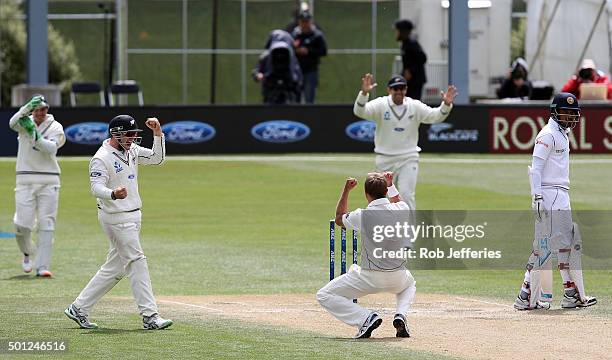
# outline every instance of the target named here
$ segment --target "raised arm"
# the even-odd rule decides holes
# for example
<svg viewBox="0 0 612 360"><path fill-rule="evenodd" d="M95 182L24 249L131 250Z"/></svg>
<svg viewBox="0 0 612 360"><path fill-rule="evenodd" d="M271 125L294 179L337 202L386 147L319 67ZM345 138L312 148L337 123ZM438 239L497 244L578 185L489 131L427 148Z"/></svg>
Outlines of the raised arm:
<svg viewBox="0 0 612 360"><path fill-rule="evenodd" d="M454 99L457 95L457 88L453 85L449 85L447 91L441 93L443 100L440 106L435 108L432 108L420 102L415 102L416 106L416 109L419 114L420 122L423 123L430 124L442 122L448 117L452 108Z"/></svg>
<svg viewBox="0 0 612 360"><path fill-rule="evenodd" d="M336 211L335 223L339 226L344 227L342 216L348 212L348 200L349 192L357 186L357 180L353 178L347 178L342 192L337 204Z"/></svg>
<svg viewBox="0 0 612 360"><path fill-rule="evenodd" d="M144 124L153 131L154 138L153 141L153 145L151 149L140 147L138 155L138 163L145 165L161 165L165 160L165 142L164 135L161 129L161 126L157 118L148 118Z"/></svg>
<svg viewBox="0 0 612 360"><path fill-rule="evenodd" d="M35 132L36 128L33 122L28 116L42 103L44 98L41 96L34 96L31 100L20 108L19 111L14 114L9 121L9 127L15 131L19 132L21 128L22 129L26 130L30 136L35 137Z"/></svg>
<svg viewBox="0 0 612 360"><path fill-rule="evenodd" d="M384 172L383 174L387 182L387 196L389 200L392 203L396 203L404 200L400 197L400 194L396 188L393 183L393 172Z"/></svg>
<svg viewBox="0 0 612 360"><path fill-rule="evenodd" d="M369 92L375 88L377 84L373 82L373 78L372 74L367 73L362 79L361 89L356 99L353 110L355 115L361 118L368 120L375 120L376 110L374 102L368 102L369 98Z"/></svg>

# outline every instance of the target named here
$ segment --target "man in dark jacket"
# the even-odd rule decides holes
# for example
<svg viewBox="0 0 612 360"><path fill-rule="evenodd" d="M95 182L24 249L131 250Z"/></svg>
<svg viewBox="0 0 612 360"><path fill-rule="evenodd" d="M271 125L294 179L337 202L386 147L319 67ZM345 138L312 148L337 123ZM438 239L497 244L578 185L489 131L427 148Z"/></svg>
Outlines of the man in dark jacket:
<svg viewBox="0 0 612 360"><path fill-rule="evenodd" d="M424 66L427 60L426 55L417 41L411 38L411 33L414 27L411 21L404 19L395 22L396 36L396 40L402 42L401 52L403 67L402 74L407 81L407 96L413 99L420 100L422 95L422 88L427 81Z"/></svg>
<svg viewBox="0 0 612 360"><path fill-rule="evenodd" d="M500 87L497 91L497 95L499 99L512 98L520 98L526 100L530 97L532 88L528 78L528 66L525 60L519 57L512 63L510 71Z"/></svg>
<svg viewBox="0 0 612 360"><path fill-rule="evenodd" d="M308 11L301 11L298 17L298 25L293 29L292 34L294 41L295 50L303 75L303 91L306 103L314 103L316 91L318 84L318 68L321 57L327 55L327 48L323 32L312 23L312 14Z"/></svg>
<svg viewBox="0 0 612 360"><path fill-rule="evenodd" d="M283 30L275 30L270 33L265 46L266 50L260 55L259 61L257 67L252 73L254 80L262 83L262 92L265 104L290 104L299 103L300 99L302 84L302 73L293 48L293 39L290 34Z"/></svg>

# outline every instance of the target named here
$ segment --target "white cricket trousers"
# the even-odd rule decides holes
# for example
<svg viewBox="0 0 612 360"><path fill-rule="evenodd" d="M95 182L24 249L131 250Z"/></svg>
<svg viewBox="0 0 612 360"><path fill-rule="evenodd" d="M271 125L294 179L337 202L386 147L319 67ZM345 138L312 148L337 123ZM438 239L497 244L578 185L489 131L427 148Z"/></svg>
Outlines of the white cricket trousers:
<svg viewBox="0 0 612 360"><path fill-rule="evenodd" d="M316 293L316 297L319 303L336 318L351 326L361 327L372 311L361 307L358 303L353 303L353 299L357 299L366 295L384 292L396 294L396 313L406 315L414 299L416 291L416 283L409 270L402 270L390 272L363 270L357 265L351 265L348 272L334 279Z"/></svg>
<svg viewBox="0 0 612 360"><path fill-rule="evenodd" d="M52 184L17 184L15 191L15 213L13 219L16 231L16 238L19 248L22 253L30 255L37 254L34 266L37 271L48 270L50 269L55 226L57 216L60 185ZM32 241L31 234L36 224L38 232L38 247L36 247Z"/></svg>
<svg viewBox="0 0 612 360"><path fill-rule="evenodd" d="M408 205L411 210L416 210L416 203L415 194L418 175L418 157L413 155L405 156L407 155L385 155L377 154L375 159L376 167L379 172L390 171L394 172L394 181L402 198Z"/></svg>
<svg viewBox="0 0 612 360"><path fill-rule="evenodd" d="M86 314L90 314L91 310L96 303L122 279L126 274L129 278L132 291L141 315L150 316L158 312L151 284L146 258L141 247L139 238L141 223L133 222L114 224L100 223L110 239L110 246L106 261L75 300L74 305Z"/></svg>

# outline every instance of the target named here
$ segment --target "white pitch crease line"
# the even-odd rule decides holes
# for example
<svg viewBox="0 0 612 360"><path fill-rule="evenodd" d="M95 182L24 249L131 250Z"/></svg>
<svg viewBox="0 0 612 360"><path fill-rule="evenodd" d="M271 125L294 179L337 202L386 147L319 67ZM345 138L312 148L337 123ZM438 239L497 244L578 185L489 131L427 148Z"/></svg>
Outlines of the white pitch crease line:
<svg viewBox="0 0 612 360"><path fill-rule="evenodd" d="M164 300L158 300L158 302L173 304L180 305L208 310L221 313L224 313L224 311L219 309L212 308L204 306L186 303L176 301Z"/></svg>
<svg viewBox="0 0 612 360"><path fill-rule="evenodd" d="M504 304L488 301L476 299L467 298L456 296L455 297L456 299L474 302L482 303L492 305L509 308L513 308L513 306L512 305Z"/></svg>

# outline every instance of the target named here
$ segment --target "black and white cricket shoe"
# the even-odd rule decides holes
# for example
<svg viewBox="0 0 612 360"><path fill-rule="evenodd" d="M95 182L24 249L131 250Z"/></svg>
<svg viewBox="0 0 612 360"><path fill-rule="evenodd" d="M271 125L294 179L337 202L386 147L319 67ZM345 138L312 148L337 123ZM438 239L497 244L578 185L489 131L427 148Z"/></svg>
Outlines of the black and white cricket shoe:
<svg viewBox="0 0 612 360"><path fill-rule="evenodd" d="M396 337L401 337L406 338L410 337L409 331L406 320L405 316L402 314L395 314L393 322L393 326L395 327L396 331Z"/></svg>
<svg viewBox="0 0 612 360"><path fill-rule="evenodd" d="M382 324L382 320L376 312L372 312L368 317L355 336L355 340L356 339L370 338L372 332Z"/></svg>
<svg viewBox="0 0 612 360"><path fill-rule="evenodd" d="M561 302L561 307L565 309L574 308L579 308L588 307L596 304L598 300L594 297L586 296L586 301L583 302L580 298L579 294L576 292L574 296L569 296L565 294Z"/></svg>
<svg viewBox="0 0 612 360"><path fill-rule="evenodd" d="M550 303L541 301L537 301L535 307L530 307L529 303L529 299L523 299L519 296L518 295L513 305L515 309L520 310L546 310L550 309Z"/></svg>
<svg viewBox="0 0 612 360"><path fill-rule="evenodd" d="M81 328L86 329L97 329L99 325L92 323L88 320L88 316L80 311L74 304L71 304L64 312L66 316L77 323Z"/></svg>
<svg viewBox="0 0 612 360"><path fill-rule="evenodd" d="M154 314L151 316L143 316L143 328L146 330L159 330L167 328L173 324L173 320L165 319L161 318L158 314Z"/></svg>

